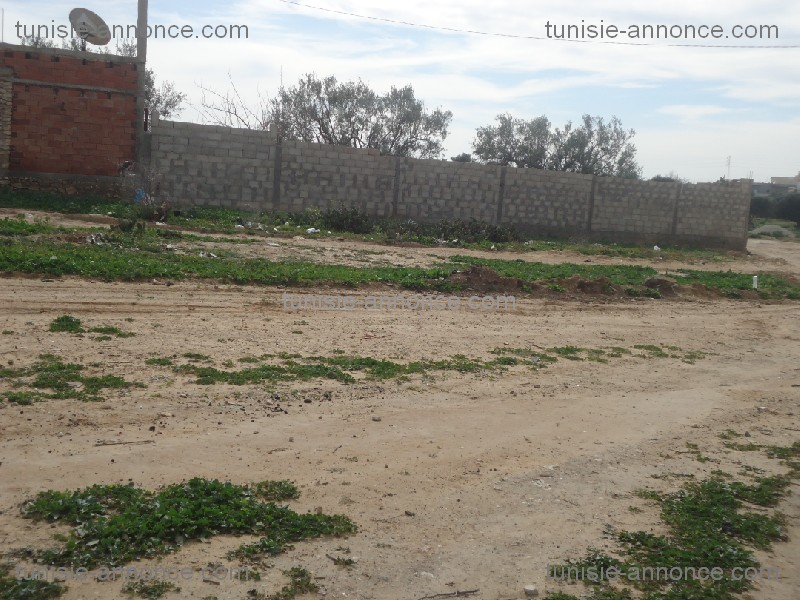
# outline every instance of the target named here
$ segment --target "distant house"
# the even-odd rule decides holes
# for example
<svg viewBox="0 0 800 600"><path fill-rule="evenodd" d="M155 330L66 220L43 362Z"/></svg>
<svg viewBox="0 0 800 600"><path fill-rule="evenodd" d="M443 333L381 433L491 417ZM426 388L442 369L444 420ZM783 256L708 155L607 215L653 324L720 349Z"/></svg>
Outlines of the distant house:
<svg viewBox="0 0 800 600"><path fill-rule="evenodd" d="M776 186L785 187L787 192L792 192L797 191L800 187L800 171L798 174L792 177L771 177L771 185Z"/></svg>

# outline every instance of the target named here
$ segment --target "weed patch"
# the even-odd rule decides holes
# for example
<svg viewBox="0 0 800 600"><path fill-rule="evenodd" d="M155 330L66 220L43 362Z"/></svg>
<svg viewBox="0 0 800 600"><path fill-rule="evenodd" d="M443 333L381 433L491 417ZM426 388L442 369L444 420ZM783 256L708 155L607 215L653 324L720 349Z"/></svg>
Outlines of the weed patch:
<svg viewBox="0 0 800 600"><path fill-rule="evenodd" d="M268 595L258 592L250 596L256 600L291 600L300 595L311 593L315 593L319 591L319 587L313 580L310 572L301 567L294 567L283 572L291 581L278 592Z"/></svg>
<svg viewBox="0 0 800 600"><path fill-rule="evenodd" d="M162 357L153 357L151 358L145 359L145 364L149 365L158 366L171 366L174 364L172 358Z"/></svg>
<svg viewBox="0 0 800 600"><path fill-rule="evenodd" d="M76 334L91 333L96 333L111 339L109 336L113 335L119 338L126 338L133 337L135 334L131 332L126 332L114 326L99 326L88 329L84 329L83 325L80 319L69 315L63 315L53 320L49 327L49 332L63 332ZM103 341L100 337L98 340Z"/></svg>
<svg viewBox="0 0 800 600"><path fill-rule="evenodd" d="M40 355L39 360L30 367L17 369L7 368L0 369L0 379L13 379L12 385L16 387L27 386L37 391L5 392L8 401L20 404L29 404L36 400L55 399L77 399L87 401L97 401L102 400L101 392L106 389L121 389L133 387L144 387L143 384L127 381L120 377L112 375L90 376L83 374L85 366L74 363L64 363L56 356L46 354ZM49 389L50 393L42 392Z"/></svg>
<svg viewBox="0 0 800 600"><path fill-rule="evenodd" d="M283 498L289 489L285 484L263 483L252 486L195 478L186 482L169 485L153 493L130 485L98 485L72 492L50 491L41 492L22 507L23 515L36 521L61 522L72 527L60 547L35 552L35 557L48 564L93 568L99 565L118 566L136 560L161 556L177 551L185 542L226 534L247 534L263 536L260 543L278 553L294 542L322 536L342 536L356 532L356 525L343 515L299 514L286 507L260 500L265 494L277 492L276 496Z"/></svg>
<svg viewBox="0 0 800 600"><path fill-rule="evenodd" d="M129 582L124 585L121 591L126 594L133 596L137 596L149 600L158 600L163 597L169 592L180 592L181 588L177 587L174 583L163 581L138 581L134 582Z"/></svg>
<svg viewBox="0 0 800 600"><path fill-rule="evenodd" d="M63 594L66 589L62 584L55 582L50 582L40 579L30 578L32 579L19 578L14 574L11 565L4 564L0 566L0 599L5 600L47 600L57 598Z"/></svg>
<svg viewBox="0 0 800 600"><path fill-rule="evenodd" d="M711 478L701 482L689 481L677 492L663 495L650 490L638 491L637 496L658 503L667 534L659 535L643 531L613 533L621 548L621 558L614 558L592 549L581 559L568 561L551 569L550 577L562 582L580 580L595 586L592 598L633 598L634 591L649 600L669 600L676 599L730 600L752 588L753 581L735 574L760 568L752 549L769 550L773 542L786 539L785 518L779 513L747 511L747 506L774 507L788 492L794 478L800 477L800 471L792 469L789 475L755 478L751 484L734 481L731 475L717 471ZM791 467L800 453L800 442L790 447L777 447L766 453ZM610 567L616 568L621 575L613 586L597 575L602 567L607 572ZM701 567L719 569L721 576L715 580L694 576ZM559 592L548 595L549 599L576 600L576 596ZM678 579L658 573L673 568L686 575Z"/></svg>

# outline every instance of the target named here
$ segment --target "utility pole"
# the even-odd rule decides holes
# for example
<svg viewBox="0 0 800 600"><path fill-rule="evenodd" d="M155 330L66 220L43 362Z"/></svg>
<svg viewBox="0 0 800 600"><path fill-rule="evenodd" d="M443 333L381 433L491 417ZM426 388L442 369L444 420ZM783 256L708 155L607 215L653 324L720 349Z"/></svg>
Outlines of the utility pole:
<svg viewBox="0 0 800 600"><path fill-rule="evenodd" d="M730 154L727 158L726 162L727 166L727 179L730 180L731 161L731 157Z"/></svg>
<svg viewBox="0 0 800 600"><path fill-rule="evenodd" d="M145 93L146 71L147 39L148 5L148 0L138 0L137 35L137 49L136 58L138 82L138 90L136 99L135 162L137 172L141 174L144 168L143 164L145 135Z"/></svg>

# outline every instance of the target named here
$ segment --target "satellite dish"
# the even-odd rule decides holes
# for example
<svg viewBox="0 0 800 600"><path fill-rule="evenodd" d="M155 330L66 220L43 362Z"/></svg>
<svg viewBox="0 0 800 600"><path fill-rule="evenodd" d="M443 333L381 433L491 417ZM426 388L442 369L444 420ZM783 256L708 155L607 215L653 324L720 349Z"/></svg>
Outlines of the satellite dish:
<svg viewBox="0 0 800 600"><path fill-rule="evenodd" d="M100 46L108 44L111 39L111 33L107 25L102 18L92 11L85 8L74 8L69 15L69 19L73 29L82 40L91 44Z"/></svg>

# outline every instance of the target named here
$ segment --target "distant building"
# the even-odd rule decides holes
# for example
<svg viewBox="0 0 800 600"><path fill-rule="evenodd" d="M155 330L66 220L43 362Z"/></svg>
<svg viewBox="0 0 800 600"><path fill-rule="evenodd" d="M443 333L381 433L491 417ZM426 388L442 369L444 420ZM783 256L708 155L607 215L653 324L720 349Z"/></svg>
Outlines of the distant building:
<svg viewBox="0 0 800 600"><path fill-rule="evenodd" d="M798 174L792 177L771 177L771 184L777 186L786 187L789 192L797 191L800 186L800 171Z"/></svg>

